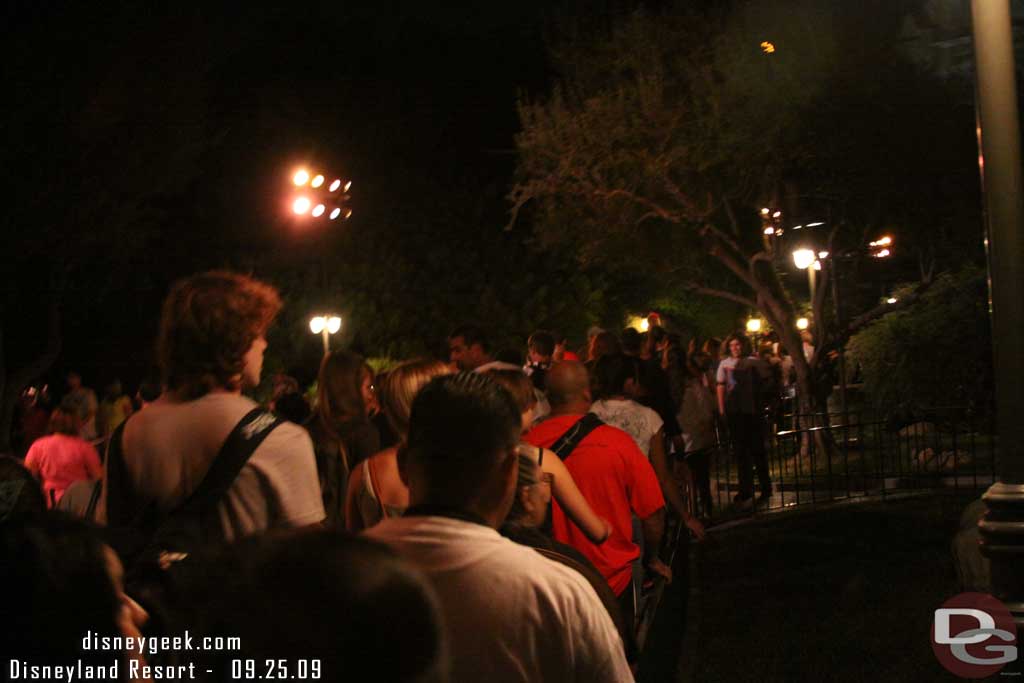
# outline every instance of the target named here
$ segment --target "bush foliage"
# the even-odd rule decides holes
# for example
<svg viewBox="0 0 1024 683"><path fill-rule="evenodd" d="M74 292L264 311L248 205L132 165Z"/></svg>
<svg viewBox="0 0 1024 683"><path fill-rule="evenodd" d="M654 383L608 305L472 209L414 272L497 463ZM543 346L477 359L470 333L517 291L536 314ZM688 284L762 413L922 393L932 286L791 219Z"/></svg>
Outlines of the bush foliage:
<svg viewBox="0 0 1024 683"><path fill-rule="evenodd" d="M968 266L956 272L939 275L927 294L915 306L885 316L851 338L848 348L849 359L858 365L868 399L881 414L890 415L897 411L916 412L928 407L955 406L983 407L991 402L993 379L990 324L987 307L987 284L984 270L975 266ZM901 296L898 289L893 296Z"/></svg>

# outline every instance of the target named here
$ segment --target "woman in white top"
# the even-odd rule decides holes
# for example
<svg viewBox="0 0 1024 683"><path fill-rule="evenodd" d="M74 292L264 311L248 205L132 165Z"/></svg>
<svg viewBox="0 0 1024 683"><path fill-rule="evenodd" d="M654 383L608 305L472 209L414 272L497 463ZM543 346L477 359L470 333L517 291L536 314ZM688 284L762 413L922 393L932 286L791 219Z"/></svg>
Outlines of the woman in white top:
<svg viewBox="0 0 1024 683"><path fill-rule="evenodd" d="M590 410L608 424L623 430L630 434L640 449L650 460L659 481L665 498L698 539L705 537L702 524L691 514L668 464L662 418L654 411L635 402L641 391L639 359L621 353L604 355L595 363L592 376L593 393L596 399Z"/></svg>

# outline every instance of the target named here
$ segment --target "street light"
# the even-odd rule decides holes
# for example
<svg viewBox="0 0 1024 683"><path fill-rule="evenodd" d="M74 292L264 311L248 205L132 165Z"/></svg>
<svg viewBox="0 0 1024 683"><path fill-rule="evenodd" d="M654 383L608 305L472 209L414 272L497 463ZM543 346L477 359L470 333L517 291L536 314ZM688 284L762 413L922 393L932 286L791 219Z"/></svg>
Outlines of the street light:
<svg viewBox="0 0 1024 683"><path fill-rule="evenodd" d="M891 255L891 248L893 244L893 238L887 235L881 237L878 239L869 243L870 255L875 258L885 258Z"/></svg>
<svg viewBox="0 0 1024 683"><path fill-rule="evenodd" d="M322 334L323 345L325 356L329 351L329 335L337 333L341 327L342 321L340 317L332 315L312 317L309 324L311 331L315 334Z"/></svg>
<svg viewBox="0 0 1024 683"><path fill-rule="evenodd" d="M799 269L807 271L808 276L810 299L813 311L815 296L815 271L820 270L821 266L816 253L811 248L801 248L793 251L792 255L795 266Z"/></svg>
<svg viewBox="0 0 1024 683"><path fill-rule="evenodd" d="M808 248L802 248L793 251L792 255L795 266L799 269L804 270L810 268L816 259L816 255L814 251Z"/></svg>
<svg viewBox="0 0 1024 683"><path fill-rule="evenodd" d="M316 171L311 171L306 168L300 168L292 175L292 183L297 187L302 188L302 194L292 198L292 210L296 215L317 218L325 216L331 220L339 218L346 221L352 214L352 210L345 204L352 198L347 194L352 185L352 181L338 178L327 184L325 175Z"/></svg>
<svg viewBox="0 0 1024 683"><path fill-rule="evenodd" d="M798 330L805 330L809 328L809 321L807 317L802 317L797 319L796 326Z"/></svg>
<svg viewBox="0 0 1024 683"><path fill-rule="evenodd" d="M756 334L760 332L762 325L762 321L758 318L749 318L746 323L746 331L752 334Z"/></svg>

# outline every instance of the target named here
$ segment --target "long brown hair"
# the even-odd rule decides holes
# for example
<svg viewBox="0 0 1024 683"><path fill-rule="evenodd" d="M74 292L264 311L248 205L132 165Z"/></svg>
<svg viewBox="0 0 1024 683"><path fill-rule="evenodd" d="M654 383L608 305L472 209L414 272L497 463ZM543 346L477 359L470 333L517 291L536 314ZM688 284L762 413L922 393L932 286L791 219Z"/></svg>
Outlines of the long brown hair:
<svg viewBox="0 0 1024 683"><path fill-rule="evenodd" d="M321 362L318 378L317 413L325 425L329 427L353 420L366 419L366 406L362 396L361 386L365 372L373 372L361 355L346 351L335 351L326 355Z"/></svg>

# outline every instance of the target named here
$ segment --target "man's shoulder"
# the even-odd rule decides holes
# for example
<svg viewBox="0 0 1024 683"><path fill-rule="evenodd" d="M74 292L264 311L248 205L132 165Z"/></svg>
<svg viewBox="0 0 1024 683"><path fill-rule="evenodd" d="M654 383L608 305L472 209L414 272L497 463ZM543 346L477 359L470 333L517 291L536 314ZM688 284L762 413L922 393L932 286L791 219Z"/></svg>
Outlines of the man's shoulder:
<svg viewBox="0 0 1024 683"><path fill-rule="evenodd" d="M585 438L581 444L586 446L599 447L618 450L631 447L636 448L635 442L630 434L618 427L606 423L597 427Z"/></svg>
<svg viewBox="0 0 1024 683"><path fill-rule="evenodd" d="M548 446L556 440L564 432L584 415L558 415L556 416L551 416L536 424L525 436L525 440L534 445Z"/></svg>

